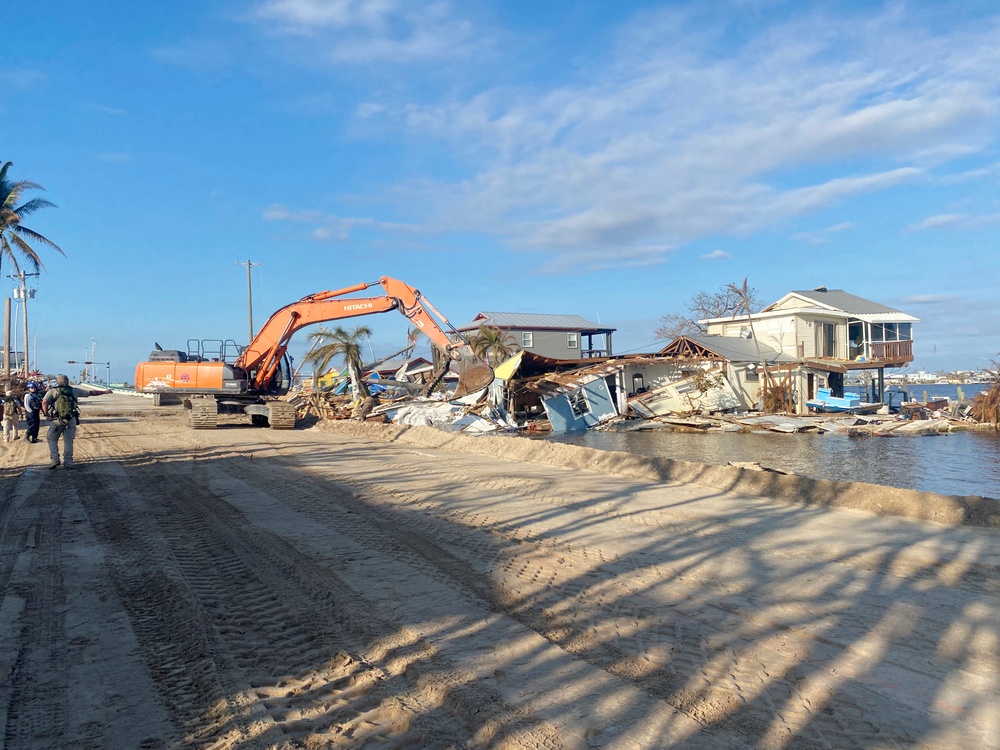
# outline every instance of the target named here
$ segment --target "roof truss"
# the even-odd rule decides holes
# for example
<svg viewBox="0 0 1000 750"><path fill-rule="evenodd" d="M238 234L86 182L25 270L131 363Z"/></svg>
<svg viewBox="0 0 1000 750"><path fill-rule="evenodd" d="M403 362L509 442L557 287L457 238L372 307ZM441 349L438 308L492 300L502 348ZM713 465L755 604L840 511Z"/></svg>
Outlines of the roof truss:
<svg viewBox="0 0 1000 750"><path fill-rule="evenodd" d="M659 352L660 355L688 359L704 359L719 360L724 359L719 354L696 342L684 336L681 336L670 343Z"/></svg>

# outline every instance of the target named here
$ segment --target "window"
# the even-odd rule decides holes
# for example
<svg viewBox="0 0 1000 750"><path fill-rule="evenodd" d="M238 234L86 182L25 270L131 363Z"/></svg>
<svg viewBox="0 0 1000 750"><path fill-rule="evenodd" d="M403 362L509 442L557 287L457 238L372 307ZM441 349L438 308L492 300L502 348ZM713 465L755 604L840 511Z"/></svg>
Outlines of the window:
<svg viewBox="0 0 1000 750"><path fill-rule="evenodd" d="M567 335L567 349L575 349L579 348L579 336L577 332L568 332Z"/></svg>
<svg viewBox="0 0 1000 750"><path fill-rule="evenodd" d="M833 357L836 355L835 346L835 336L836 326L831 323L818 323L816 326L816 356L823 357Z"/></svg>
<svg viewBox="0 0 1000 750"><path fill-rule="evenodd" d="M522 349L528 349L533 347L533 332L527 331L522 331L521 334L521 345Z"/></svg>
<svg viewBox="0 0 1000 750"><path fill-rule="evenodd" d="M574 417L580 417L591 412L591 408L585 394L582 388L572 392L567 395Z"/></svg>
<svg viewBox="0 0 1000 750"><path fill-rule="evenodd" d="M911 340L912 331L910 323L874 323L872 326L872 341L879 342L906 341Z"/></svg>
<svg viewBox="0 0 1000 750"><path fill-rule="evenodd" d="M848 358L852 360L856 359L864 354L864 330L862 322L851 322L848 326Z"/></svg>

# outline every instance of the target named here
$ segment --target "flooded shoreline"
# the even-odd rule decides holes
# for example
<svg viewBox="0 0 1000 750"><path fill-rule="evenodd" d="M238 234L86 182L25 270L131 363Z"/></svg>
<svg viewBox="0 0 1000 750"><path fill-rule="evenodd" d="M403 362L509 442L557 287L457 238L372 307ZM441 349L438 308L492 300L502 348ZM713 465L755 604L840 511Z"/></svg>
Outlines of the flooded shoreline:
<svg viewBox="0 0 1000 750"><path fill-rule="evenodd" d="M547 440L597 449L723 465L733 462L756 462L763 466L809 478L861 482L949 495L972 495L1000 499L1000 434L994 431L961 431L938 435L863 439L835 433L822 434L814 433L783 434L767 432L739 433L709 432L705 434L664 430L647 430L627 432L590 432L548 436ZM918 387L932 396L956 397L956 385L927 385ZM962 386L965 395L971 395L984 386Z"/></svg>
<svg viewBox="0 0 1000 750"><path fill-rule="evenodd" d="M995 432L957 432L932 436L860 439L840 434L799 433L787 434L764 432L748 433L697 433L645 430L625 433L593 432L548 437L552 441L607 451L619 451L631 454L684 460L716 465L749 462L759 463L765 467L810 478L859 482L952 495L970 495L1000 498L1000 436Z"/></svg>

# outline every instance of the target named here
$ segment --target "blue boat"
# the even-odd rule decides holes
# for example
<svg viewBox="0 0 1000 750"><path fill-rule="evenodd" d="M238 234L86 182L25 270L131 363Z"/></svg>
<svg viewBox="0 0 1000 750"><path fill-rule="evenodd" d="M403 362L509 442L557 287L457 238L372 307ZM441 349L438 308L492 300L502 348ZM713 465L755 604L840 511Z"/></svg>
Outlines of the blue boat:
<svg viewBox="0 0 1000 750"><path fill-rule="evenodd" d="M875 404L863 404L859 394L846 392L842 397L833 396L830 388L818 388L817 397L807 401L807 406L814 411L828 413L853 413L879 406Z"/></svg>

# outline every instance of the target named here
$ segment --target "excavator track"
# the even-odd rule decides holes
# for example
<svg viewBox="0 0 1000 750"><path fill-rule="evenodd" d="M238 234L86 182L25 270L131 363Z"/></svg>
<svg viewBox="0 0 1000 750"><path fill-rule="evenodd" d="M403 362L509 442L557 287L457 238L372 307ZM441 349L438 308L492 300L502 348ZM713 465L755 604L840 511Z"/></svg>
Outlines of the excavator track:
<svg viewBox="0 0 1000 750"><path fill-rule="evenodd" d="M215 398L196 398L191 400L190 420L190 424L193 429L216 429L218 425L218 406Z"/></svg>
<svg viewBox="0 0 1000 750"><path fill-rule="evenodd" d="M289 403L281 401L272 401L267 403L269 412L268 419L271 429L276 430L289 430L294 428L296 419L296 407Z"/></svg>

